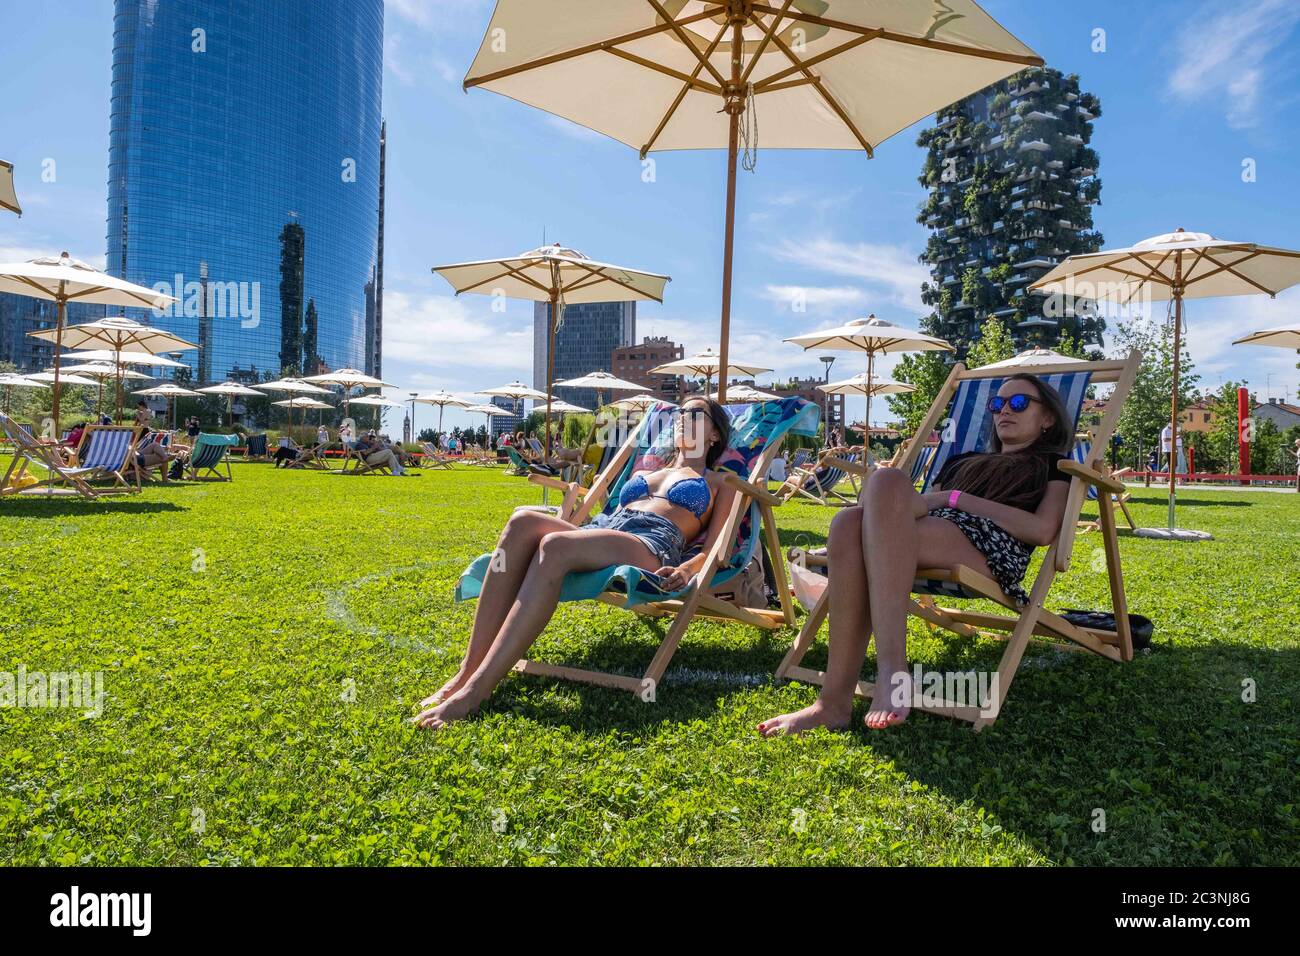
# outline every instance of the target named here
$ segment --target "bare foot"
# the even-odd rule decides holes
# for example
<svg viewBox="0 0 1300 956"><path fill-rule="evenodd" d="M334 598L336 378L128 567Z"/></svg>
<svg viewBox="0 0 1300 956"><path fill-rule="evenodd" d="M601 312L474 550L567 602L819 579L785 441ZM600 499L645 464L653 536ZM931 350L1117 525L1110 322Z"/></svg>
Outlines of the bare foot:
<svg viewBox="0 0 1300 956"><path fill-rule="evenodd" d="M881 667L877 679L877 693L873 696L871 707L864 718L864 723L867 728L875 730L883 729L903 723L910 714L913 687L912 676L905 668L895 670ZM881 675L888 675L884 688L880 687Z"/></svg>
<svg viewBox="0 0 1300 956"><path fill-rule="evenodd" d="M424 711L412 719L412 723L424 729L439 730L458 720L464 719L477 710L479 703L471 699L468 695L457 693L436 706Z"/></svg>
<svg viewBox="0 0 1300 956"><path fill-rule="evenodd" d="M443 685L438 691L422 700L419 705L422 710L433 707L448 698L459 690L468 676L458 671L454 676Z"/></svg>
<svg viewBox="0 0 1300 956"><path fill-rule="evenodd" d="M766 720L758 724L757 729L765 738L789 734L798 734L819 727L835 730L843 729L849 724L851 716L851 705L841 708L829 706L820 699L803 709Z"/></svg>

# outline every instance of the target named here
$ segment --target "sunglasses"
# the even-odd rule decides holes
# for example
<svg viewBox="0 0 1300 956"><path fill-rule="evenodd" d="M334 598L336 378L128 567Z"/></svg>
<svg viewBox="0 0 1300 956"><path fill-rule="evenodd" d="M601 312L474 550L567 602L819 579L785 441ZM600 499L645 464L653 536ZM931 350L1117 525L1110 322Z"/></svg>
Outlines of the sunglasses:
<svg viewBox="0 0 1300 956"><path fill-rule="evenodd" d="M999 396L994 396L989 399L987 405L990 412L997 414L1001 412L1003 408L1009 406L1012 411L1017 413L1024 412L1029 406L1031 402L1042 401L1033 395L1018 393L1007 397Z"/></svg>

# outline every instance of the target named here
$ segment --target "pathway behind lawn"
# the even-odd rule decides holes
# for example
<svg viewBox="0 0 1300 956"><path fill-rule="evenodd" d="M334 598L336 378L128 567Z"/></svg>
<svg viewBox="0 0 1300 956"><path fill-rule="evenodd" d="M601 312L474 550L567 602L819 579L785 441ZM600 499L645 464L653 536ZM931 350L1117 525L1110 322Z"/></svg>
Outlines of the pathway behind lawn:
<svg viewBox="0 0 1300 956"><path fill-rule="evenodd" d="M1122 543L1132 608L1156 619L1156 648L1128 666L1048 649L1031 651L999 724L976 736L967 726L921 714L890 733L850 732L764 742L753 730L758 720L811 701L812 689L769 680L794 634L704 623L692 627L654 706L620 692L512 675L481 717L433 737L406 724L414 704L453 672L474 610L450 600L455 577L470 558L489 546L514 505L538 501L538 489L497 469L463 467L404 479L277 471L266 465L234 465L234 484L173 484L109 502L0 500L0 671L103 671L107 701L99 718L67 710L0 708L0 862L30 864L531 863L1300 864L1296 803L1300 770L1300 597L1300 496L1180 491L1180 511L1189 525L1214 532L1216 541L1191 545L1127 538ZM564 607L535 649L544 659L641 673L659 637L644 620L592 603ZM1000 643L939 639L917 628L910 652L923 666L957 670L993 665ZM1092 565L1097 535L1084 535L1051 606L1105 607L1105 575ZM779 509L784 545L822 543L833 510L799 502ZM1134 492L1138 521L1159 524L1165 511L1159 493ZM1243 681L1255 686L1256 701L1243 703Z"/></svg>

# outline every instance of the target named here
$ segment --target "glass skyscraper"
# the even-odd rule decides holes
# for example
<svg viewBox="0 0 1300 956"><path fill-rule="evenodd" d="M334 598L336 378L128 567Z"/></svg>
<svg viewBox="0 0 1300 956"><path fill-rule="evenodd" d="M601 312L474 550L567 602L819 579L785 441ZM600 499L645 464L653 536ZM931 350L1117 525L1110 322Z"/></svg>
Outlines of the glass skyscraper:
<svg viewBox="0 0 1300 956"><path fill-rule="evenodd" d="M173 293L181 301L162 317L146 312L142 316L201 345L184 356L200 380L277 378L285 367L307 375L324 368L356 367L379 374L382 285L380 221L383 0L115 0L109 171L107 262L110 273Z"/></svg>
<svg viewBox="0 0 1300 956"><path fill-rule="evenodd" d="M554 381L578 378L595 371L612 371L614 350L632 344L636 337L636 301L622 302L584 303L567 304L562 311L563 323L555 333ZM533 388L546 391L548 359L548 319L551 304L537 301L534 306ZM594 409L598 395L594 389L559 387L554 391L557 397L581 407ZM627 395L606 392L602 397L607 403ZM533 402L533 408L543 407L544 402Z"/></svg>

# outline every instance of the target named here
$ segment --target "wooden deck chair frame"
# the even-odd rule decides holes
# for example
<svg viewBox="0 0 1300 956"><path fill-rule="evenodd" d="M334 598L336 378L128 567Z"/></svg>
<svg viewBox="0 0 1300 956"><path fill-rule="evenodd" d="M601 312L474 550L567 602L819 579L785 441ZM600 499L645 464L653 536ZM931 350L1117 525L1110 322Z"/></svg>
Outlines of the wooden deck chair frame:
<svg viewBox="0 0 1300 956"><path fill-rule="evenodd" d="M431 442L420 442L420 446L424 456L421 467L452 469L452 462L449 457L434 447Z"/></svg>
<svg viewBox="0 0 1300 956"><path fill-rule="evenodd" d="M849 453L846 447L840 446L825 450L812 461L792 471L775 494L784 500L799 497L824 506L855 504L855 500L834 489L851 474L864 475L862 466L843 456ZM815 478L818 472L829 470L832 479L829 483ZM813 488L806 487L811 480Z"/></svg>
<svg viewBox="0 0 1300 956"><path fill-rule="evenodd" d="M760 486L782 442L774 441L757 457L746 480L732 473L724 473L724 482L736 490L721 532L686 594L677 599L634 605L630 611L648 617L674 619L642 677L557 665L523 658L515 665L515 671L620 689L636 694L643 702L654 702L656 690L691 622L698 618L742 622L769 631L796 625L795 612L773 510L783 501ZM762 535L770 558L781 610L736 606L708 593L712 581L732 551L744 514L752 502L758 508L761 526L753 532ZM577 525L585 524L593 512L604 506L609 487L615 482L633 454L640 430L635 428L589 488L538 475L529 475L531 481L563 492L560 516ZM618 595L604 594L598 599L621 607Z"/></svg>
<svg viewBox="0 0 1300 956"><path fill-rule="evenodd" d="M79 496L89 499L98 499L104 492L91 487L84 479L84 474L94 470L80 469L65 462L57 447L36 441L16 422L0 413L0 429L11 446L11 460L0 483L0 496L9 495L38 496L38 486L21 486L17 484L28 473L29 465L37 465L46 471L44 496L55 496L54 483L60 481Z"/></svg>
<svg viewBox="0 0 1300 956"><path fill-rule="evenodd" d="M1091 487L1087 493L1087 499L1097 503L1099 510L1103 507L1103 499L1108 502L1112 511L1119 511L1125 519L1131 531L1135 531L1137 526L1128 508L1131 493L1126 487L1123 493L1102 493ZM1077 460L1083 460L1090 449L1088 434L1077 435L1072 455ZM1096 465L1098 472L1120 482L1129 469L1114 472L1104 463L1104 454ZM1101 530L1100 519L1084 519L1081 515L1078 521L1079 533Z"/></svg>
<svg viewBox="0 0 1300 956"><path fill-rule="evenodd" d="M1115 383L1100 424L1088 430L1092 446L1084 461L1062 460L1057 467L1071 476L1062 526L1047 551L1029 591L1029 604L1020 609L995 581L962 565L954 569L918 569L916 579L949 583L960 597L983 597L1002 605L1011 613L1004 615L970 612L923 599L910 601L909 615L962 636L993 636L1007 641L997 672L996 698L985 708L947 700L930 704L914 694L913 709L971 722L977 731L997 721L1030 639L1062 640L1116 662L1130 662L1134 655L1113 510L1100 508L1100 524L1116 628L1115 632L1079 627L1043 607L1056 576L1068 569L1079 516L1088 487L1095 486L1100 494L1124 492L1124 486L1098 470L1098 457L1107 445L1138 370L1142 355L1134 348L1123 360L1052 365L1050 374L1091 373L1090 384ZM811 610L794 644L777 669L776 677L821 685L825 674L801 665L827 615L830 591L826 591ZM928 435L935 429L962 381L981 378L1004 378L1010 373L1004 368L967 370L961 363L955 365L917 433ZM909 470L923 444L917 442L898 466ZM859 696L873 697L874 685L859 680L856 690Z"/></svg>
<svg viewBox="0 0 1300 956"><path fill-rule="evenodd" d="M138 484L143 480L154 481L153 471L158 471L157 480L163 483L170 483L168 472L172 464L172 460L166 460L161 464L148 467L142 466L133 458L130 468L135 476ZM173 433L166 430L145 431L138 441L135 449L137 454L143 453L146 448L153 444L159 444L170 452L173 448Z"/></svg>
<svg viewBox="0 0 1300 956"><path fill-rule="evenodd" d="M82 473L82 480L112 479L113 485L106 489L99 489L99 494L139 493L141 489L141 478L135 455L137 446L147 429L141 426L111 425L90 425L84 429L75 452L75 465ZM90 466L86 465L86 459L96 443L96 435L118 434L129 435L129 439L123 446L123 453L120 462L115 455L111 462Z"/></svg>

